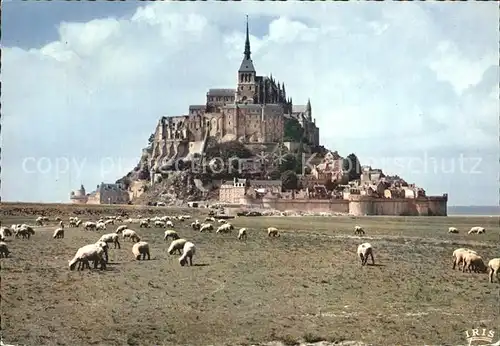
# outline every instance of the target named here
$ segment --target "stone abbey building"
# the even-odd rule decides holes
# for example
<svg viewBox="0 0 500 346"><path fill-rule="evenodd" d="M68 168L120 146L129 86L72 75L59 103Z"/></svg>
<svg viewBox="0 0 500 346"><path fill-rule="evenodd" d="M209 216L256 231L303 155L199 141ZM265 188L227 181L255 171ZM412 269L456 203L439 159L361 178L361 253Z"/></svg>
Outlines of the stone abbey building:
<svg viewBox="0 0 500 346"><path fill-rule="evenodd" d="M247 19L244 56L237 73L237 85L235 89L209 89L206 95L206 102L202 105L189 105L189 115L162 117L157 126L151 160L158 162L158 158L182 158L194 153L201 153L208 137L221 142L237 140L243 143L276 143L284 141L285 131L285 124L288 119L296 119L303 129L306 141L313 146L319 145L319 130L312 116L312 108L309 100L306 105L293 105L292 98L287 96L284 83L276 82L272 76L258 76L251 55L248 23Z"/></svg>

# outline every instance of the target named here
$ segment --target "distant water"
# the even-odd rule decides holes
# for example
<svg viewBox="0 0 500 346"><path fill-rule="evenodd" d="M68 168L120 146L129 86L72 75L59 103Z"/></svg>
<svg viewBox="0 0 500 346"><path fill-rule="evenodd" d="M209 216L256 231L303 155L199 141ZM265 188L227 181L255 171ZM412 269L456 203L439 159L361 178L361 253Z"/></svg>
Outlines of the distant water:
<svg viewBox="0 0 500 346"><path fill-rule="evenodd" d="M500 206L448 206L447 211L448 215L482 215L480 216L487 215L496 215L500 216Z"/></svg>

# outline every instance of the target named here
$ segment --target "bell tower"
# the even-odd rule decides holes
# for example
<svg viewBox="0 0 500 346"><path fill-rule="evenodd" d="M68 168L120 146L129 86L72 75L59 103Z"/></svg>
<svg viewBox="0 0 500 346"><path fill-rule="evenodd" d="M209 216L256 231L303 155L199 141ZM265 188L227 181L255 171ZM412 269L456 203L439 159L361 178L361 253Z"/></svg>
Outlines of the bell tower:
<svg viewBox="0 0 500 346"><path fill-rule="evenodd" d="M254 99L257 93L256 73L251 57L250 43L249 38L249 33L248 16L247 14L246 31L246 37L244 55L242 62L238 71L238 86L236 94L236 103L247 103L249 104L254 103Z"/></svg>

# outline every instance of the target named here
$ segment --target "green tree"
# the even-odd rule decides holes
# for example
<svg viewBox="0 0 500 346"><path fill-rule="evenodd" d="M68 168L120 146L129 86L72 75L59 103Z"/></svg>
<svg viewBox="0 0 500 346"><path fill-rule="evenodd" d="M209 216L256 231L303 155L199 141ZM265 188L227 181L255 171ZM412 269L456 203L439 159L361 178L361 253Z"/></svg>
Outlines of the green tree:
<svg viewBox="0 0 500 346"><path fill-rule="evenodd" d="M278 170L272 170L267 174L267 178L268 178L272 180L277 180L281 179L281 172Z"/></svg>
<svg viewBox="0 0 500 346"><path fill-rule="evenodd" d="M282 185L283 189L288 190L294 190L298 189L298 179L297 174L292 170L288 170L290 171L286 171L281 175Z"/></svg>
<svg viewBox="0 0 500 346"><path fill-rule="evenodd" d="M350 153L343 161L343 170L347 172L348 173L349 181L351 181L359 179L361 175L361 166L357 157L354 153Z"/></svg>
<svg viewBox="0 0 500 346"><path fill-rule="evenodd" d="M297 158L295 155L291 154L287 154L281 158L281 161L279 167L280 172L291 171L296 171L298 167L298 163Z"/></svg>
<svg viewBox="0 0 500 346"><path fill-rule="evenodd" d="M290 141L299 142L303 139L304 133L304 131L297 119L291 118L287 118L286 120L285 118L284 131L284 141Z"/></svg>

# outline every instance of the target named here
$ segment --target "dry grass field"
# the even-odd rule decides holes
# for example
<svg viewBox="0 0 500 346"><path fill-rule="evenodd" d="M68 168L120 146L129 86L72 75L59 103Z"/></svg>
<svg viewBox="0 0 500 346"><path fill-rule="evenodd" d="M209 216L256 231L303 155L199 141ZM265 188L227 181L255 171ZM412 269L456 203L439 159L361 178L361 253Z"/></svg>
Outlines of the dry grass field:
<svg viewBox="0 0 500 346"><path fill-rule="evenodd" d="M137 261L133 259L130 242L121 241L122 250L110 249L110 263L107 270L68 271L68 262L80 246L97 241L101 234L114 231L116 226L100 232L90 232L68 227L64 239L51 239L55 225L36 228L36 234L29 240L7 238L12 257L1 260L1 328L4 342L15 344L44 345L244 345L275 341L290 345L303 340L339 342L351 340L380 345L466 344L464 330L480 326L500 332L499 283L489 284L487 274L470 274L451 269L453 249L466 246L473 248L484 258L500 257L498 218L420 217L268 217L241 217L233 220L235 227L249 227L248 241L237 241L237 230L230 234L200 233L190 229L188 220L174 226L182 237L195 242L197 249L193 267L180 267L177 255L167 254L168 242L164 242L162 229L141 229L136 225L131 225L151 247L151 261ZM356 247L367 240L374 246L376 266L361 267L356 254ZM34 224L34 216L4 213L1 220L3 225L24 222ZM487 233L482 235L466 235L469 228L476 225L486 226ZM280 238L268 238L265 230L270 225L283 230ZM362 225L367 233L362 238L353 236L354 225ZM458 227L460 234L447 234L448 226ZM163 208L160 215L177 213Z"/></svg>

